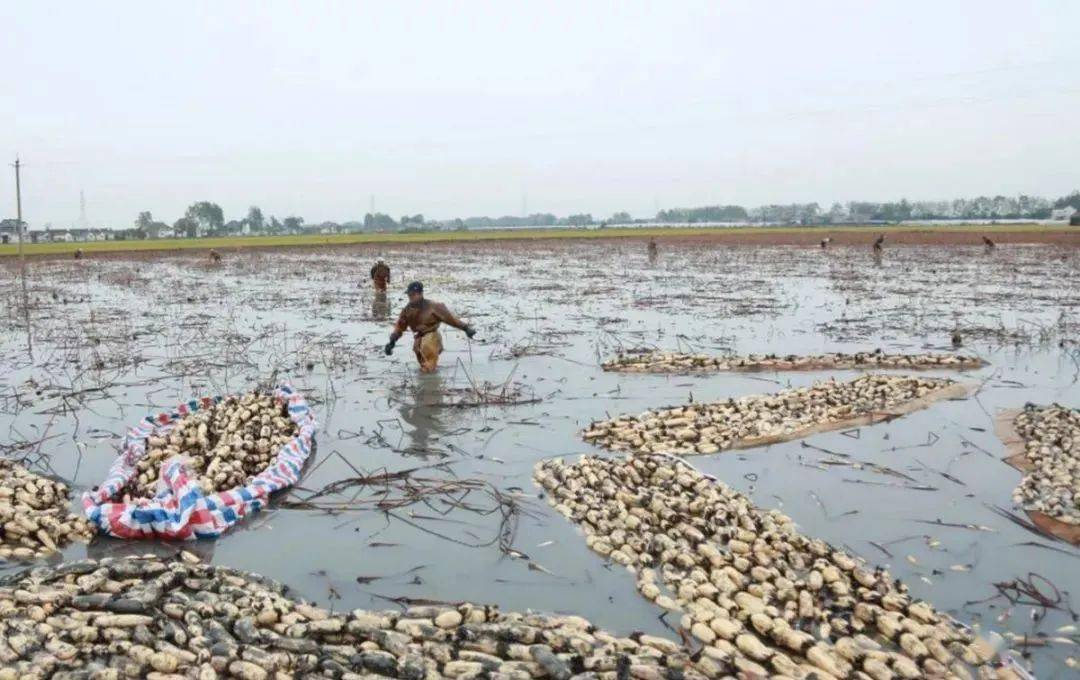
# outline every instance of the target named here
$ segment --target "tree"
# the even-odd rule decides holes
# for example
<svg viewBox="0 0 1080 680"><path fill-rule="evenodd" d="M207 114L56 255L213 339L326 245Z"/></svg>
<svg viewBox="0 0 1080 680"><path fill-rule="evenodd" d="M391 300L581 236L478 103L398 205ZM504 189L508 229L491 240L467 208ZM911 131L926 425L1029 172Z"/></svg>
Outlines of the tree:
<svg viewBox="0 0 1080 680"><path fill-rule="evenodd" d="M224 216L221 207L215 203L204 201L192 204L187 210L184 217L195 222L198 232L203 233L220 231L224 224Z"/></svg>
<svg viewBox="0 0 1080 680"><path fill-rule="evenodd" d="M364 218L364 228L368 231L379 231L392 230L397 228L398 224L387 214L375 212L377 213L367 213Z"/></svg>
<svg viewBox="0 0 1080 680"><path fill-rule="evenodd" d="M566 221L569 225L578 226L590 225L594 223L593 218L591 214L574 214L567 216Z"/></svg>
<svg viewBox="0 0 1080 680"><path fill-rule="evenodd" d="M275 216L271 216L270 229L272 233L279 234L284 230L284 228L281 222Z"/></svg>
<svg viewBox="0 0 1080 680"><path fill-rule="evenodd" d="M265 225L265 221L261 209L256 206L251 206L249 209L246 222L251 231L262 231Z"/></svg>
<svg viewBox="0 0 1080 680"><path fill-rule="evenodd" d="M826 221L830 223L836 223L844 221L847 217L847 213L842 204L838 202L834 202L826 216Z"/></svg>
<svg viewBox="0 0 1080 680"><path fill-rule="evenodd" d="M740 222L749 220L749 215L746 209L741 206L735 205L720 206L718 205L687 209L680 208L660 211L655 219L660 222L690 223L697 222Z"/></svg>
<svg viewBox="0 0 1080 680"><path fill-rule="evenodd" d="M149 228L154 222L151 211L141 211L135 223L137 229L144 232L149 230Z"/></svg>
<svg viewBox="0 0 1080 680"><path fill-rule="evenodd" d="M610 219L609 222L617 224L624 224L629 223L633 220L631 216L628 212L622 211L618 212L615 212Z"/></svg>
<svg viewBox="0 0 1080 680"><path fill-rule="evenodd" d="M198 238L199 224L196 220L185 216L177 220L174 224L174 230L177 235L189 238Z"/></svg>
<svg viewBox="0 0 1080 680"><path fill-rule="evenodd" d="M285 218L282 224L285 230L290 233L298 232L302 229L304 222L304 218L297 216L290 216Z"/></svg>
<svg viewBox="0 0 1080 680"><path fill-rule="evenodd" d="M150 238L155 239L159 238L162 230L168 228L168 225L162 222L154 220L150 211L144 211L139 213L137 220L135 222L135 237L142 239Z"/></svg>
<svg viewBox="0 0 1080 680"><path fill-rule="evenodd" d="M1054 209L1059 209L1068 207L1072 207L1080 211L1080 191L1076 191L1068 195L1060 198L1054 201L1053 206Z"/></svg>

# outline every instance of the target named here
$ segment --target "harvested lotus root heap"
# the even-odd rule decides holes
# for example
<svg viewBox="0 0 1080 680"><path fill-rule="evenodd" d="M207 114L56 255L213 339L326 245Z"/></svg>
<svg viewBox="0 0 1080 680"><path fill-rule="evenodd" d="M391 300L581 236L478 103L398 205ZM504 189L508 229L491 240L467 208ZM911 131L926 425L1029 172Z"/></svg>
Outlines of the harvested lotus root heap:
<svg viewBox="0 0 1080 680"><path fill-rule="evenodd" d="M715 453L721 450L760 445L796 438L811 433L856 425L855 420L884 414L887 409L902 409L916 400L930 399L951 395L951 391L964 388L949 379L869 374L847 382L828 380L811 386L786 390L773 394L747 396L720 402L693 404L645 412L639 416L621 416L612 420L595 422L581 435L586 441L618 451L637 452L662 452L686 455Z"/></svg>
<svg viewBox="0 0 1080 680"><path fill-rule="evenodd" d="M1040 512L1067 524L1080 525L1080 410L1054 405L1042 407L1029 404L1013 420L1014 429L1024 442L1027 473L1013 493L1013 500L1027 510Z"/></svg>
<svg viewBox="0 0 1080 680"><path fill-rule="evenodd" d="M69 512L69 490L65 484L32 473L19 463L4 459L0 463L0 561L15 559L25 560L50 554L72 541L88 541L95 532L84 518Z"/></svg>
<svg viewBox="0 0 1080 680"><path fill-rule="evenodd" d="M243 485L266 468L281 446L287 443L297 432L297 427L288 416L285 404L268 393L254 392L238 397L229 397L209 408L200 410L182 418L165 435L148 437L146 455L137 462L137 473L121 492L125 498L149 498L154 496L162 464L175 455L185 455L189 467L198 478L204 492L210 494Z"/></svg>
<svg viewBox="0 0 1080 680"><path fill-rule="evenodd" d="M665 373L822 370L827 369L946 369L959 370L980 368L985 365L984 361L975 357L935 353L913 354L890 354L879 351L847 353L833 353L814 355L767 355L723 356L662 352L628 353L601 364L604 371L639 373Z"/></svg>
<svg viewBox="0 0 1080 680"><path fill-rule="evenodd" d="M581 617L502 612L486 605L416 606L400 611L335 613L286 596L286 587L254 574L182 560L139 559L87 560L28 571L0 580L0 680L23 678L241 678L252 680L275 678L442 678L568 679L572 676L610 680L624 678L705 680L686 649L666 638L637 634L622 638L595 627Z"/></svg>
<svg viewBox="0 0 1080 680"><path fill-rule="evenodd" d="M589 548L635 573L640 593L665 609L682 612L681 627L704 645L699 666L714 665L708 675L744 673L749 677L772 677L865 678L971 677L972 669L989 670L995 651L927 603L909 597L906 587L883 570L867 565L822 541L800 535L790 518L777 511L757 509L745 496L664 455L638 455L620 459L582 457L576 465L553 459L536 465L535 476L554 508L584 530Z"/></svg>

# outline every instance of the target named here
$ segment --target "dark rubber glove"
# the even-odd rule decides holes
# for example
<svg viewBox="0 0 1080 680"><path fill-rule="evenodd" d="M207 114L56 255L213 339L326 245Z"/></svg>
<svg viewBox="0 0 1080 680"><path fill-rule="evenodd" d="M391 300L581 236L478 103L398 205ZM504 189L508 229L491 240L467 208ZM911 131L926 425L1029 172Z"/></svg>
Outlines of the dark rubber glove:
<svg viewBox="0 0 1080 680"><path fill-rule="evenodd" d="M471 326L466 326L464 329L466 336L470 339L474 337L477 331Z"/></svg>
<svg viewBox="0 0 1080 680"><path fill-rule="evenodd" d="M385 345L384 352L387 356L391 355L395 346L395 341L391 341Z"/></svg>

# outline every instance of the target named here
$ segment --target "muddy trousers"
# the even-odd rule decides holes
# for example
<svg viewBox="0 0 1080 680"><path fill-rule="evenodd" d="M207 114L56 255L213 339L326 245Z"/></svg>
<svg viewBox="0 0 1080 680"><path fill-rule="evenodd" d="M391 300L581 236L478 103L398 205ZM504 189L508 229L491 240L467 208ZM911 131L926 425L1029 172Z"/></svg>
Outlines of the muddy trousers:
<svg viewBox="0 0 1080 680"><path fill-rule="evenodd" d="M414 351L420 366L421 372L427 373L434 372L437 368L439 357L443 349L442 339L439 331L432 331L415 338L414 343Z"/></svg>
<svg viewBox="0 0 1080 680"><path fill-rule="evenodd" d="M375 291L385 293L387 290L387 280L373 279L373 286Z"/></svg>

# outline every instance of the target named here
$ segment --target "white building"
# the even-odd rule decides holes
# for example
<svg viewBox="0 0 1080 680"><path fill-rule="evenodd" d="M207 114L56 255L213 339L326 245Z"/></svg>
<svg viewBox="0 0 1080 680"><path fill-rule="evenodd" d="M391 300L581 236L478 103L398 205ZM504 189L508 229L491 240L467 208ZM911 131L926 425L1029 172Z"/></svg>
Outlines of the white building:
<svg viewBox="0 0 1080 680"><path fill-rule="evenodd" d="M1065 206L1067 207L1052 210L1050 219L1054 221L1068 221L1073 215L1077 213L1076 209L1070 206Z"/></svg>

